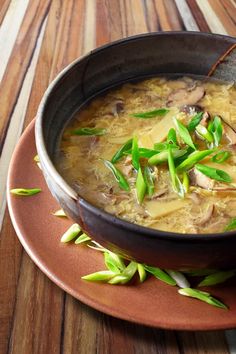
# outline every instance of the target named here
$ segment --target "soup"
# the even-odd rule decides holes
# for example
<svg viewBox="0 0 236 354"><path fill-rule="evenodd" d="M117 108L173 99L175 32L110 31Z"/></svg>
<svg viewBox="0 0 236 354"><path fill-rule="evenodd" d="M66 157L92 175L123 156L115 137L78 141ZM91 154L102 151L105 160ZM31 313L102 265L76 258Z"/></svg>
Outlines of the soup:
<svg viewBox="0 0 236 354"><path fill-rule="evenodd" d="M236 228L236 155L236 134L234 130L236 126L236 90L234 84L218 82L212 80L186 77L176 79L157 77L134 83L127 83L92 100L76 114L64 131L56 164L59 171L65 180L85 199L94 205L118 217L137 224L155 229L180 233L215 233Z"/></svg>

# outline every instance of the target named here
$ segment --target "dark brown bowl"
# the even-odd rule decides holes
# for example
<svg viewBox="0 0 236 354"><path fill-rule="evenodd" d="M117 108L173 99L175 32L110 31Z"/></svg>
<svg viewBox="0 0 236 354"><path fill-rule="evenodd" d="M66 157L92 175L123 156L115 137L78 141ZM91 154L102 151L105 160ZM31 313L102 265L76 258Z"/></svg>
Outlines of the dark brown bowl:
<svg viewBox="0 0 236 354"><path fill-rule="evenodd" d="M232 268L236 266L236 236L234 232L198 235L176 233L159 231L136 225L118 218L92 205L76 193L63 179L57 171L53 163L55 157L57 153L62 132L66 124L83 103L95 95L108 88L126 81L146 76L151 76L161 74L185 74L206 75L212 65L232 44L236 43L236 39L225 36L191 32L165 32L135 36L106 45L77 60L64 69L52 83L46 91L39 108L36 121L36 144L45 178L51 192L71 218L82 226L83 230L89 233L91 237L104 246L129 258L164 268L178 269L201 268Z"/></svg>

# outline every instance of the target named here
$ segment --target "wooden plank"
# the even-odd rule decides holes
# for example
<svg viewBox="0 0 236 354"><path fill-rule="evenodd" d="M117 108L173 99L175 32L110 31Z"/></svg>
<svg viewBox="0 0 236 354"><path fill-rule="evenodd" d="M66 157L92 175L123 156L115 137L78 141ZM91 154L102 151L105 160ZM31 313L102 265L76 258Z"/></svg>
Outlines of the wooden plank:
<svg viewBox="0 0 236 354"><path fill-rule="evenodd" d="M208 0L196 0L197 3L208 25L211 31L211 32L216 33L223 34L227 35L228 34L225 28L218 17L216 15Z"/></svg>
<svg viewBox="0 0 236 354"><path fill-rule="evenodd" d="M16 297L16 301L14 313L14 319L8 353L13 354L25 353L44 354L46 353L55 354L60 354L60 338L61 326L63 319L63 302L64 294L62 290L54 285L33 263L24 251Z"/></svg>
<svg viewBox="0 0 236 354"><path fill-rule="evenodd" d="M210 30L210 29L199 7L195 0L187 0L187 2L196 21L200 30L201 31L205 32L209 32Z"/></svg>
<svg viewBox="0 0 236 354"><path fill-rule="evenodd" d="M34 49L35 43L40 32L41 27L47 14L49 8L50 0L42 0L38 2L36 1L30 2L22 24L10 59L8 63L7 69L0 85L0 98L1 116L5 118L0 120L0 155L2 150L8 126L10 122L10 118L17 100L21 86L25 76Z"/></svg>
<svg viewBox="0 0 236 354"><path fill-rule="evenodd" d="M3 0L0 4L0 27L1 25L3 20L5 16L11 2L11 0Z"/></svg>
<svg viewBox="0 0 236 354"><path fill-rule="evenodd" d="M20 267L22 252L22 248L20 244L17 240L16 235L11 224L10 218L8 212L6 212L2 230L0 234L0 267L1 271L0 282L0 353L6 354L7 351L8 343L11 331L11 321L13 314L19 275L20 273Z"/></svg>
<svg viewBox="0 0 236 354"><path fill-rule="evenodd" d="M231 18L225 9L221 1L217 0L208 0L210 4L216 15L217 16L229 35L234 36L236 35L236 30L235 25Z"/></svg>
<svg viewBox="0 0 236 354"><path fill-rule="evenodd" d="M169 16L169 21L171 26L171 30L183 30L184 26L182 19L179 13L174 0L165 0L164 3L167 13Z"/></svg>
<svg viewBox="0 0 236 354"><path fill-rule="evenodd" d="M182 332L176 332L178 337L178 341L180 346L180 352L191 354L197 354L201 353L208 354L218 354L220 353L229 354L228 347L225 339L225 335L223 331L217 331L195 332Z"/></svg>
<svg viewBox="0 0 236 354"><path fill-rule="evenodd" d="M186 1L187 0L175 0L175 2L181 16L186 29L186 30L191 31L198 31L199 29L199 28L196 22L188 5Z"/></svg>

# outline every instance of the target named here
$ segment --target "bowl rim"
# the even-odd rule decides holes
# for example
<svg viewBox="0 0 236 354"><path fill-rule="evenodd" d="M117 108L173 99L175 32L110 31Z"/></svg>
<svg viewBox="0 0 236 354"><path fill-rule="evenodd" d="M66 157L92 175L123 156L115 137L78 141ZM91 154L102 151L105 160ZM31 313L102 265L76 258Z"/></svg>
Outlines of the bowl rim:
<svg viewBox="0 0 236 354"><path fill-rule="evenodd" d="M67 182L63 179L50 158L47 152L43 132L43 125L44 109L55 87L59 84L61 79L69 73L72 68L82 61L87 60L93 55L106 49L126 42L133 41L148 37L182 36L211 37L217 38L222 40L226 38L229 42L236 43L236 38L231 36L205 32L189 31L167 31L163 32L157 32L143 33L119 39L98 47L81 56L73 61L58 73L57 75L49 85L44 94L39 105L36 116L35 135L37 151L43 158L43 166L47 171L47 172L66 194L75 201L79 201L82 206L88 211L97 215L110 224L115 224L122 229L126 229L146 238L150 238L171 240L181 242L191 241L196 242L213 242L217 240L219 241L234 238L235 236L235 231L226 231L214 234L210 233L202 234L180 233L158 230L136 224L117 217L94 205L88 202L72 189Z"/></svg>

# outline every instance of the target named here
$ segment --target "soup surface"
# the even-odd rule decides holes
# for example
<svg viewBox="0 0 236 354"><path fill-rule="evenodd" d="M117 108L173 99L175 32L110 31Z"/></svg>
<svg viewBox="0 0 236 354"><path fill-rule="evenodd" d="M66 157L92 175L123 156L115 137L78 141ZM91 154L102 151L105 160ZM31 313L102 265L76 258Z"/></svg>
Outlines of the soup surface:
<svg viewBox="0 0 236 354"><path fill-rule="evenodd" d="M236 90L234 84L185 77L177 79L158 77L134 83L127 83L120 87L109 91L104 95L96 98L76 114L64 132L56 164L59 171L66 181L86 200L110 213L128 221L156 229L181 233L215 233L236 228L236 174L236 102Z"/></svg>

